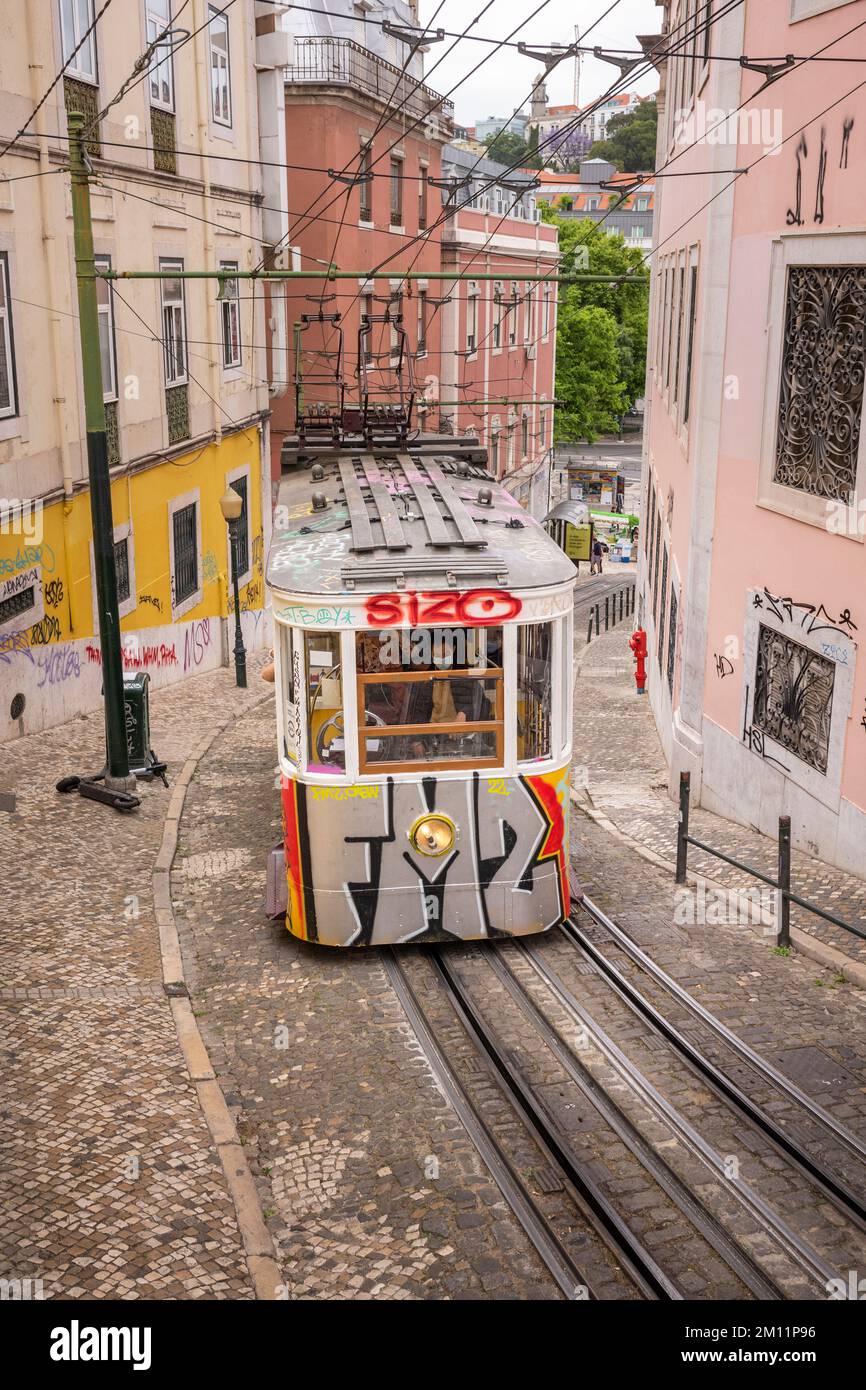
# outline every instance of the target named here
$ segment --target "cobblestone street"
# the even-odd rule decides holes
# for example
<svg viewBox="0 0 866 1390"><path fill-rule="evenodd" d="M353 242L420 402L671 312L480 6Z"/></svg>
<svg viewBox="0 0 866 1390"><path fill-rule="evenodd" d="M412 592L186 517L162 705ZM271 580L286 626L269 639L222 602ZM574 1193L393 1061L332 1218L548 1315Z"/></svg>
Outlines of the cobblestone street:
<svg viewBox="0 0 866 1390"><path fill-rule="evenodd" d="M154 695L154 740L174 786L185 760L200 755L185 796L171 878L171 899L182 947L182 979L255 1190L251 1201L266 1229L280 1283L254 1282L243 1226L250 1220L226 1178L224 1142L205 1118L167 999L151 878L172 796L155 783L134 818L53 791L55 775L97 761L100 721L91 717L9 747L6 784L16 808L4 813L7 841L3 943L5 1193L2 1274L43 1279L47 1297L386 1299L556 1299L561 1296L431 1071L378 953L320 949L297 940L263 915L267 851L280 840L272 698L254 675L250 692L236 691L229 671L220 671ZM855 1132L866 1136L866 1058L863 993L797 952L785 959L749 928L675 925L673 874L639 857L632 840L670 859L675 813L660 789L665 772L647 705L634 699L622 629L585 651L576 685L576 762L587 770L573 825L573 870L592 897L701 1002ZM665 1063L593 977L576 972L565 943L548 937L539 950L603 1019L608 1032L726 1153L739 1154L751 1185L782 1206L828 1260L857 1260L838 1235L834 1212L798 1199L773 1154L729 1131L730 1120ZM729 1273L661 1205L647 1206L630 1161L608 1142L586 1161L627 1204L635 1223L668 1251L691 1298L738 1297ZM701 832L760 863L758 838L714 818ZM47 866L35 890L10 868L27 853ZM462 968L482 985L483 950L472 949ZM536 1046L519 1025L512 1045L530 1059ZM625 1297L618 1275L606 1273L608 1297ZM538 1060L547 1091L555 1090L556 1070ZM407 948L406 957L424 968L425 951ZM798 857L800 874L824 872ZM717 1217L736 1222L719 1198Z"/></svg>

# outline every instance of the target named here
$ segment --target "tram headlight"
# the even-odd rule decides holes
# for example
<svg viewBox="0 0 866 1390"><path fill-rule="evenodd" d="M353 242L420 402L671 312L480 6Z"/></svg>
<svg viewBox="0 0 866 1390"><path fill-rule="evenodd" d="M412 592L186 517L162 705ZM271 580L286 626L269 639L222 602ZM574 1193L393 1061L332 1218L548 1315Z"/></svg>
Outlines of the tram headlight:
<svg viewBox="0 0 866 1390"><path fill-rule="evenodd" d="M446 853L452 848L455 837L455 826L450 819L440 814L430 814L422 817L413 824L409 832L409 838L414 847L425 856L437 857Z"/></svg>

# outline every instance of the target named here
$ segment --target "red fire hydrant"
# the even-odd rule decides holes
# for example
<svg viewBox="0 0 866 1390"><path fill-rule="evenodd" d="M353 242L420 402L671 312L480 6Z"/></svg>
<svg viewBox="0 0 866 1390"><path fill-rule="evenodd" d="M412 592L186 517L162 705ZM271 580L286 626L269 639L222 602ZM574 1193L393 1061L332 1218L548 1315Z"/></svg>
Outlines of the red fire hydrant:
<svg viewBox="0 0 866 1390"><path fill-rule="evenodd" d="M632 635L629 641L629 645L633 653L636 664L635 677L638 695L646 694L646 669L647 641L646 632L639 626Z"/></svg>

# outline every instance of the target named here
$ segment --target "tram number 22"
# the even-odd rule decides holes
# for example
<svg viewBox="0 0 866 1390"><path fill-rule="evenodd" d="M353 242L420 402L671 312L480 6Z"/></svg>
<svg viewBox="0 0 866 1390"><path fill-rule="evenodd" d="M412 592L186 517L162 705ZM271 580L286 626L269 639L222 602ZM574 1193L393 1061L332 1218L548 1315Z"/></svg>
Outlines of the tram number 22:
<svg viewBox="0 0 866 1390"><path fill-rule="evenodd" d="M517 616L522 610L522 600L507 592L500 590L478 589L460 593L413 592L380 594L367 598L365 609L367 622L372 627L391 627L406 623L414 627L440 624L476 626L494 625Z"/></svg>

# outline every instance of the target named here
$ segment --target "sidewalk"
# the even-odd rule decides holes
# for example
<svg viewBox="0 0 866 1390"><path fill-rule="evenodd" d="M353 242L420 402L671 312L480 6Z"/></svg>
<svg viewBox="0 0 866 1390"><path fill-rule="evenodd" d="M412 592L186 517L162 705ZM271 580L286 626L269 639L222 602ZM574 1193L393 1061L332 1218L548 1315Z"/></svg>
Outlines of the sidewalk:
<svg viewBox="0 0 866 1390"><path fill-rule="evenodd" d="M253 1298L254 1290L236 1208L238 1175L225 1167L230 1134L209 1129L222 1114L204 1052L195 1053L197 1029L183 986L165 990L166 937L154 891L154 863L164 850L166 826L180 813L180 770L227 722L263 698L254 659L248 691L237 690L232 671L222 670L158 691L152 700L151 719L155 751L168 762L169 786L141 784L142 806L129 815L53 788L60 775L99 769L105 749L101 715L88 716L3 747L4 784L14 795L14 810L0 810L3 855L0 882L4 910L0 932L0 1030L2 1034L2 1093L0 1279L41 1279L44 1298Z"/></svg>
<svg viewBox="0 0 866 1390"><path fill-rule="evenodd" d="M578 802L589 814L627 838L648 855L659 857L672 867L675 863L678 807L669 797L667 769L648 698L637 698L626 623L617 630L576 647L577 678L575 685L575 768L585 765L587 786L580 788L581 777L576 778ZM795 849L792 854L792 888L801 896L857 926L866 929L866 882ZM697 838L771 876L777 872L777 841L693 805L690 814L690 832ZM866 942L792 905L791 926L818 944L817 960L830 965L838 951L857 967L851 976L866 984ZM688 872L729 889L757 889L761 882L690 846ZM800 949L808 950L809 943L799 939Z"/></svg>

